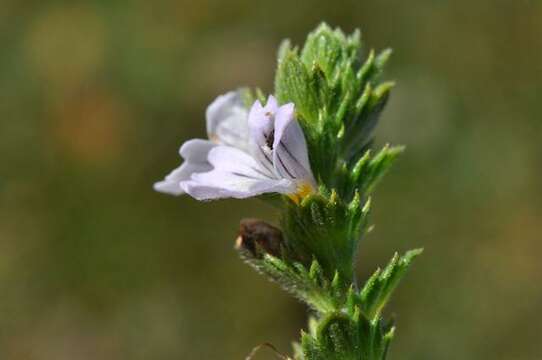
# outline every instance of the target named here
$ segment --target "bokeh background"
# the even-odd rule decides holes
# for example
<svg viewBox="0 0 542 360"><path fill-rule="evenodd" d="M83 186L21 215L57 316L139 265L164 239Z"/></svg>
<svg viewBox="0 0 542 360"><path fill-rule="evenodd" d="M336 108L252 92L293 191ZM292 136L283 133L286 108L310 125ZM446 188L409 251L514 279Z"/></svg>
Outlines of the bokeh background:
<svg viewBox="0 0 542 360"><path fill-rule="evenodd" d="M387 75L398 82L377 134L379 143L407 144L407 151L379 188L374 199L374 232L363 241L359 265L360 278L366 278L376 267L385 263L394 251L423 246L426 250L397 292L387 312L396 315L398 330L389 359L502 359L529 360L542 359L542 147L542 2L533 0L457 1L226 1L71 1L1 0L0 7L0 356L2 360L243 359L253 346L268 340L285 353L305 325L306 309L243 264L232 249L239 219L247 216L275 220L274 210L255 200L205 203L153 193L151 185L179 163L177 149L185 139L204 136L204 110L215 96L244 84L272 91L276 46L288 36L298 45L321 20L349 31L361 27L368 47L395 49ZM264 350L256 359L274 358Z"/></svg>

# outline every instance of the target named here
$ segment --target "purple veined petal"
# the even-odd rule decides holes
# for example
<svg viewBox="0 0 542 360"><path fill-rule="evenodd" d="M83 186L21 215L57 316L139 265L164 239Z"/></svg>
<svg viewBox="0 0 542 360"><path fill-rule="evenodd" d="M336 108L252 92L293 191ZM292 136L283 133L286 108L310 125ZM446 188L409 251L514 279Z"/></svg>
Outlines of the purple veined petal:
<svg viewBox="0 0 542 360"><path fill-rule="evenodd" d="M274 120L276 112L278 108L277 103L274 97L270 96L265 107L258 100L254 103L250 111L248 121L250 136L250 145L252 155L260 161L268 170L273 171L272 149L274 133Z"/></svg>
<svg viewBox="0 0 542 360"><path fill-rule="evenodd" d="M255 101L249 112L248 123L250 134L252 138L260 146L268 144L269 136L272 136L272 132L274 128L274 120L276 112L279 108L276 99L270 94L266 105L263 107L259 100Z"/></svg>
<svg viewBox="0 0 542 360"><path fill-rule="evenodd" d="M244 149L248 149L248 110L244 105L242 100L240 91L232 91L218 97L208 107L206 113L206 120L208 137L214 142L218 144L228 145Z"/></svg>
<svg viewBox="0 0 542 360"><path fill-rule="evenodd" d="M304 180L314 186L315 184L309 161L307 145L303 131L295 116L293 102L280 107L277 111L275 118L275 129L273 147L273 163L278 174L283 177L290 179Z"/></svg>
<svg viewBox="0 0 542 360"><path fill-rule="evenodd" d="M274 116L276 109L266 105L264 108L258 100L253 105L249 113L248 121L250 136L255 145L260 146L266 146L268 143L268 137L272 134L274 127Z"/></svg>
<svg viewBox="0 0 542 360"><path fill-rule="evenodd" d="M288 194L294 192L296 188L295 182L287 179L257 179L244 176L244 175L227 172L216 169L206 173L197 173L192 176L192 180L180 183L183 189L187 194L199 200L209 200L225 198L231 198L242 199L257 196L266 193L279 193Z"/></svg>
<svg viewBox="0 0 542 360"><path fill-rule="evenodd" d="M184 192L180 186L180 182L188 180L191 178L192 174L199 172L207 172L212 170L212 165L208 162L207 158L212 148L217 146L208 140L198 139L193 139L184 143L179 150L181 156L185 159L184 163L167 175L163 181L156 182L153 187L156 191L176 195L182 195Z"/></svg>
<svg viewBox="0 0 542 360"><path fill-rule="evenodd" d="M227 172L248 178L268 180L266 179L276 179L274 172L271 172L263 166L253 157L247 153L234 147L226 146L217 146L210 151L208 157L208 161L216 170L220 171Z"/></svg>

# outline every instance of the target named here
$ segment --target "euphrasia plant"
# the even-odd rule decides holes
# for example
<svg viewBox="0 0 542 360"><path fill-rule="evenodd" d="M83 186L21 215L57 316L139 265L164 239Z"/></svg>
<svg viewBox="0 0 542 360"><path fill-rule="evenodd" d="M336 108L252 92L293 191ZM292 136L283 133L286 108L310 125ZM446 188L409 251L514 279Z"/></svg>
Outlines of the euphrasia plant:
<svg viewBox="0 0 542 360"><path fill-rule="evenodd" d="M363 56L359 30L349 36L324 24L310 34L301 50L285 40L279 48L274 94L267 97L259 90L240 89L218 97L208 108L206 114L208 139L195 139L185 142L179 151L185 162L155 185L155 190L176 195L185 193L199 200L258 197L278 205L281 212L281 230L260 220L243 220L236 248L247 263L276 282L312 309L308 329L302 332L300 342L295 344L293 358L307 360L384 360L395 329L392 323L383 319L382 310L413 259L421 250L408 251L404 256L395 255L385 268L377 270L360 288L355 278L355 262L359 239L369 230L370 197L376 185L402 151L402 147L385 146L377 151L371 150L374 129L394 84L380 80L382 71L391 53L388 49L378 54L372 51Z"/></svg>

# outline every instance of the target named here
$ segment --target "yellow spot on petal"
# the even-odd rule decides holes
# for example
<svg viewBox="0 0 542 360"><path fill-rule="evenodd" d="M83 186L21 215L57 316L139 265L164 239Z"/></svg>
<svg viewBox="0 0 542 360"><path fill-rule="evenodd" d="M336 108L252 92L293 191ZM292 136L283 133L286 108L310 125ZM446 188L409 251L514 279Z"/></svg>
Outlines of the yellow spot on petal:
<svg viewBox="0 0 542 360"><path fill-rule="evenodd" d="M301 182L303 183L298 184L296 193L288 194L288 196L291 200L297 204L299 204L303 198L309 195L314 192L314 188L313 187L310 183L306 182Z"/></svg>

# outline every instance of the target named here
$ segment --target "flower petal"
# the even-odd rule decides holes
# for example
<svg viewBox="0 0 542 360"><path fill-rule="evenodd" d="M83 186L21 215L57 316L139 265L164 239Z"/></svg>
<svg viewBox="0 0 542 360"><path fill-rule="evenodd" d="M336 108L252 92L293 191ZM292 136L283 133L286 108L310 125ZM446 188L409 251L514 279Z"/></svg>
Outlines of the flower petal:
<svg viewBox="0 0 542 360"><path fill-rule="evenodd" d="M248 119L248 123L251 139L253 139L256 145L261 146L268 145L268 140L272 135L274 127L274 117L278 109L277 100L272 95L268 97L267 105L263 106L258 99L251 108Z"/></svg>
<svg viewBox="0 0 542 360"><path fill-rule="evenodd" d="M303 131L295 118L294 111L294 104L290 103L280 107L277 111L275 118L275 128L273 148L273 161L275 168L280 176L290 179L304 180L315 186L315 181L311 169L308 154L307 146Z"/></svg>
<svg viewBox="0 0 542 360"><path fill-rule="evenodd" d="M278 108L278 102L274 96L273 95L269 95L265 109L267 111L276 111Z"/></svg>
<svg viewBox="0 0 542 360"><path fill-rule="evenodd" d="M272 149L274 133L274 117L278 108L276 100L273 96L270 96L265 107L258 101L254 103L250 111L248 121L250 136L251 153L269 170L273 172L272 153Z"/></svg>
<svg viewBox="0 0 542 360"><path fill-rule="evenodd" d="M194 174L191 181L180 183L185 192L198 200L208 200L224 198L235 198L240 199L252 197L266 193L274 192L287 194L295 191L296 187L295 183L286 179L259 179L247 177L240 174L236 174L215 169L215 170L205 173L200 173Z"/></svg>
<svg viewBox="0 0 542 360"><path fill-rule="evenodd" d="M208 157L208 161L216 170L233 173L241 176L256 179L273 179L277 177L271 172L261 165L257 160L247 153L234 147L226 146L217 146L210 151Z"/></svg>
<svg viewBox="0 0 542 360"><path fill-rule="evenodd" d="M213 167L209 164L184 162L182 165L175 169L169 174L165 178L163 181L157 182L153 185L154 190L156 191L173 195L180 195L185 194L180 185L181 182L189 180L194 173L203 172L209 172Z"/></svg>
<svg viewBox="0 0 542 360"><path fill-rule="evenodd" d="M246 149L248 146L248 110L244 105L242 100L240 91L232 91L218 97L208 107L206 113L207 131L209 139L216 143L233 146Z"/></svg>
<svg viewBox="0 0 542 360"><path fill-rule="evenodd" d="M191 139L182 144L179 150L181 157L187 161L198 163L208 163L207 159L208 155L212 148L216 147L217 145L208 140L200 139Z"/></svg>
<svg viewBox="0 0 542 360"><path fill-rule="evenodd" d="M191 178L192 174L199 172L207 172L212 170L212 165L207 161L207 157L211 149L217 145L207 140L197 139L193 139L184 143L179 150L180 154L185 160L185 162L166 176L164 180L156 183L153 186L156 191L176 195L182 195L184 192L180 186L180 182L188 180Z"/></svg>
<svg viewBox="0 0 542 360"><path fill-rule="evenodd" d="M270 192L289 193L296 191L296 184L292 181L288 179L277 179L274 173L268 170L254 158L246 152L230 146L217 146L210 151L208 157L208 161L214 168L212 171L204 173L197 173L193 174L190 181L186 181L181 183L182 188L190 195L199 200L206 200L222 198L247 198Z"/></svg>

